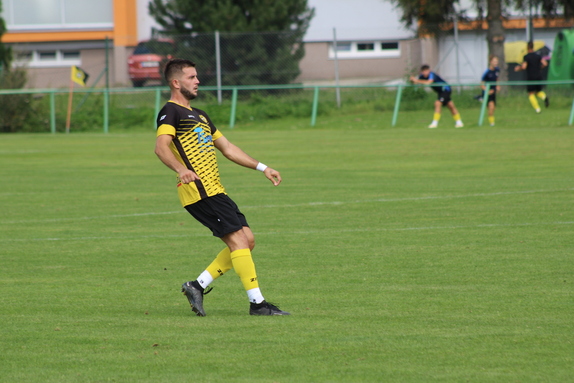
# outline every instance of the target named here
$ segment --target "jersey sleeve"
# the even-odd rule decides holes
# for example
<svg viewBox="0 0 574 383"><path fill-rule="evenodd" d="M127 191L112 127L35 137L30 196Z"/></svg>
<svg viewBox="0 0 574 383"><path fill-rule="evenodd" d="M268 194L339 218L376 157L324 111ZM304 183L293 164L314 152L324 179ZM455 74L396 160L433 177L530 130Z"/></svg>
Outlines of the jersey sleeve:
<svg viewBox="0 0 574 383"><path fill-rule="evenodd" d="M485 82L488 81L487 75L488 75L489 70L487 69L483 74L481 78L481 81Z"/></svg>
<svg viewBox="0 0 574 383"><path fill-rule="evenodd" d="M176 131L175 127L172 126L167 124L162 124L157 128L157 132L156 136L165 135L170 135L175 137L176 135Z"/></svg>
<svg viewBox="0 0 574 383"><path fill-rule="evenodd" d="M434 72L430 72L428 79L433 81L434 82L436 78Z"/></svg>
<svg viewBox="0 0 574 383"><path fill-rule="evenodd" d="M174 136L176 135L176 130L179 124L179 116L176 109L168 103L162 109L158 115L156 123L157 123L157 136L164 134L168 134Z"/></svg>
<svg viewBox="0 0 574 383"><path fill-rule="evenodd" d="M212 133L212 137L213 141L214 141L222 137L223 137L223 135L220 131L216 129L215 132Z"/></svg>

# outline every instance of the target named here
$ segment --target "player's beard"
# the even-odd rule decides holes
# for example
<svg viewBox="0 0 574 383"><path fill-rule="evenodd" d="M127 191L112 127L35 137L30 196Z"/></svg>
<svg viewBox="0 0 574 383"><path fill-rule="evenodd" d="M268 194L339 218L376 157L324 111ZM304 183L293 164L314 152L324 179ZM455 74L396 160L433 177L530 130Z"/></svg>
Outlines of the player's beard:
<svg viewBox="0 0 574 383"><path fill-rule="evenodd" d="M184 87L182 86L181 85L180 90L181 94L188 100L190 101L196 98L197 96L197 94L193 94L193 93Z"/></svg>

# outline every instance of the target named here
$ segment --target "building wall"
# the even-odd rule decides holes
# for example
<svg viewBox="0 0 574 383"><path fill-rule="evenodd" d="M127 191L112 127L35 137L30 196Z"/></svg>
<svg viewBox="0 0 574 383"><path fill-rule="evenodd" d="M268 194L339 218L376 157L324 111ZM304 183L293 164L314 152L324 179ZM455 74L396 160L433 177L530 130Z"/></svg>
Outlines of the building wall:
<svg viewBox="0 0 574 383"><path fill-rule="evenodd" d="M422 59L421 42L417 39L399 41L400 56L395 58L356 58L352 59L338 58L339 79L344 80L349 79L364 80L369 80L373 82L385 81L403 77L413 68L420 66ZM331 43L328 42L305 43L305 56L300 63L301 74L297 81L307 82L318 81L335 81L335 62L334 58L330 58L329 51Z"/></svg>
<svg viewBox="0 0 574 383"><path fill-rule="evenodd" d="M77 65L89 73L93 82L103 68L105 60L105 39L109 38L110 85L125 85L129 83L127 68L127 58L138 41L138 12L136 0L103 0L99 2L92 0L77 0L63 3L58 0L29 0L34 6L34 12L27 13L19 0L4 0L4 16L7 22L8 33L3 36L3 42L12 44L15 52L32 52L34 57L39 58L40 52L55 51L60 59L49 62L51 60L22 60L15 65L26 65L29 69L28 88L65 87L69 85L70 65ZM62 52L71 49L80 53L79 58L71 60L62 59ZM48 6L49 12L45 15L37 10Z"/></svg>

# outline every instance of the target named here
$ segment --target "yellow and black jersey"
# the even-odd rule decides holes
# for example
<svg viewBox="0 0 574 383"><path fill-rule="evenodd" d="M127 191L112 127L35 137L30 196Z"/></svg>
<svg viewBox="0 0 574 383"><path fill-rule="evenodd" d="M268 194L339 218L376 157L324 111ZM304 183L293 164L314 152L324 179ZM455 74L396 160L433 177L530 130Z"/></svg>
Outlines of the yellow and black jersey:
<svg viewBox="0 0 574 383"><path fill-rule="evenodd" d="M189 184L184 184L177 178L178 195L183 206L187 206L205 198L226 192L220 181L214 142L223 135L218 131L205 112L198 109L185 107L170 100L161 110L157 118L157 136L167 134L174 137L170 149L178 160L189 169L196 173L201 179Z"/></svg>

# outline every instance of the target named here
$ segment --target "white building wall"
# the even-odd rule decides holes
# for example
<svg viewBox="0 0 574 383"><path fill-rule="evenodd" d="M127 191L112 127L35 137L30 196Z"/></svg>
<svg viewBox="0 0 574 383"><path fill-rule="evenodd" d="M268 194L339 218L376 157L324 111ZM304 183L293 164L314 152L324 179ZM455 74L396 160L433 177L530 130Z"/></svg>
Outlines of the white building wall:
<svg viewBox="0 0 574 383"><path fill-rule="evenodd" d="M149 14L148 8L149 0L137 0L137 25L138 41L150 39L152 34L152 28L160 29L159 24Z"/></svg>
<svg viewBox="0 0 574 383"><path fill-rule="evenodd" d="M381 39L386 40L396 40L412 38L416 33L405 28L400 21L400 12L387 0L362 0L358 1L344 0L308 0L309 7L315 8L315 15L303 40L307 42L332 41L333 37L333 27L337 32L337 39L342 41L373 40Z"/></svg>

